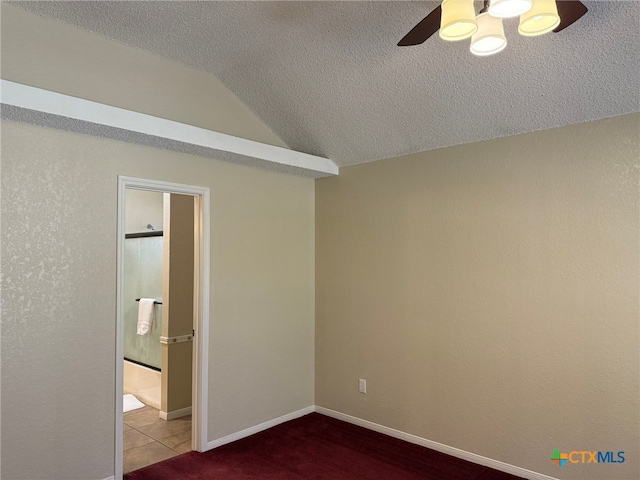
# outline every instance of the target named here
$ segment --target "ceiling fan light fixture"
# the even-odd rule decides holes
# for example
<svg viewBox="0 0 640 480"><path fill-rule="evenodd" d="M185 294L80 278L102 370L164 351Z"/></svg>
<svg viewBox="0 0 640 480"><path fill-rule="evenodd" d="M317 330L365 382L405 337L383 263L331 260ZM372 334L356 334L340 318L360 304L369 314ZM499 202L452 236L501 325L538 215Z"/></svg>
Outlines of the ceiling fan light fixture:
<svg viewBox="0 0 640 480"><path fill-rule="evenodd" d="M510 18L519 16L529 11L532 7L532 0L491 0L489 7L489 15L500 18Z"/></svg>
<svg viewBox="0 0 640 480"><path fill-rule="evenodd" d="M534 0L532 8L520 17L520 22L518 32L524 36L538 36L549 32L555 29L560 23L556 2L555 0Z"/></svg>
<svg viewBox="0 0 640 480"><path fill-rule="evenodd" d="M477 30L477 26L474 7L473 0L444 0L442 3L441 26L439 31L439 35L443 40L452 41L459 41L471 37Z"/></svg>
<svg viewBox="0 0 640 480"><path fill-rule="evenodd" d="M495 54L501 51L506 47L507 43L501 18L493 17L487 12L483 12L478 15L477 20L478 30L472 37L470 49L471 53L478 56L486 56Z"/></svg>

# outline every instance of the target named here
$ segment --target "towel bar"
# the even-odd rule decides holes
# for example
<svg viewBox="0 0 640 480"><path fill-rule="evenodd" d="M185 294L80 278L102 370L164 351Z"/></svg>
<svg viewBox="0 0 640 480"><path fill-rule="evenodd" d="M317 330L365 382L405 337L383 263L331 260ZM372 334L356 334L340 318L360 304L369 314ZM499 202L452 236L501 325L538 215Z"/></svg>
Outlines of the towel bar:
<svg viewBox="0 0 640 480"><path fill-rule="evenodd" d="M162 302L158 301L155 301L154 299L154 304L162 305ZM138 302L140 301L140 298L138 298L136 299L134 300Z"/></svg>

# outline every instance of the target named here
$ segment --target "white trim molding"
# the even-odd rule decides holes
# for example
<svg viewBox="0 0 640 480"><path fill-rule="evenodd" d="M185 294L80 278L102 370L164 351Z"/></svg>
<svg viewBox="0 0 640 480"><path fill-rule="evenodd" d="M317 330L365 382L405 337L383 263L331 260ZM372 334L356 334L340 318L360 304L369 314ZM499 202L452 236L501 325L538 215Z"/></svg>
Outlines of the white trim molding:
<svg viewBox="0 0 640 480"><path fill-rule="evenodd" d="M271 428L280 424L306 415L315 412L315 406L310 406L299 410L246 429L223 437L209 442L208 441L206 450L210 450L221 446L241 439Z"/></svg>
<svg viewBox="0 0 640 480"><path fill-rule="evenodd" d="M169 412L159 411L159 417L164 420L171 420L192 414L192 407L191 406L180 409Z"/></svg>
<svg viewBox="0 0 640 480"><path fill-rule="evenodd" d="M291 420L301 417L314 412L368 429L395 438L425 447L454 457L530 480L559 480L558 478L549 476L523 468L453 447L385 426L320 406L310 406L288 414L209 442L202 451L207 451L250 436Z"/></svg>
<svg viewBox="0 0 640 480"><path fill-rule="evenodd" d="M0 100L3 106L1 113L4 119L82 133L186 153L315 178L337 175L340 169L329 159L258 142L178 122L128 110L5 80L0 80Z"/></svg>
<svg viewBox="0 0 640 480"><path fill-rule="evenodd" d="M356 425L402 440L415 444L474 463L517 476L531 480L559 480L559 479L526 469L466 451L407 433L336 411L327 408L316 406L315 411L321 414Z"/></svg>
<svg viewBox="0 0 640 480"><path fill-rule="evenodd" d="M186 335L170 337L161 336L160 335L159 340L161 344L170 344L181 343L194 340L193 339L193 335L192 334L188 334Z"/></svg>

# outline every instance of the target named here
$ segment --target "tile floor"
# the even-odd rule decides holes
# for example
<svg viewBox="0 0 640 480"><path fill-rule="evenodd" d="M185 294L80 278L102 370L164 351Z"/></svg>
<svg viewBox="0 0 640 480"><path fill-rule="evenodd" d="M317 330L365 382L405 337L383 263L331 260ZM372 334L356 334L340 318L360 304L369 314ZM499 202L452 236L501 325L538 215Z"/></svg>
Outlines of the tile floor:
<svg viewBox="0 0 640 480"><path fill-rule="evenodd" d="M127 473L170 458L186 452L191 451L191 415L168 421L160 419L158 410L149 406L124 414L123 453L123 471Z"/></svg>

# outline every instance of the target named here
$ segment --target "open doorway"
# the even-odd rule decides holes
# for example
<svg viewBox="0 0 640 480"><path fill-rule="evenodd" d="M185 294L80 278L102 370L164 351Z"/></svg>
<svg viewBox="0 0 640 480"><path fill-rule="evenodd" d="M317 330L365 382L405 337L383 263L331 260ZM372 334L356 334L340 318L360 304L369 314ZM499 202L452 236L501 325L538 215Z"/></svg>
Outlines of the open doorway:
<svg viewBox="0 0 640 480"><path fill-rule="evenodd" d="M206 447L206 417L208 327L204 319L208 318L208 189L191 186L124 177L119 178L118 229L118 299L116 357L115 478L122 478L122 474L191 450L203 451Z"/></svg>

